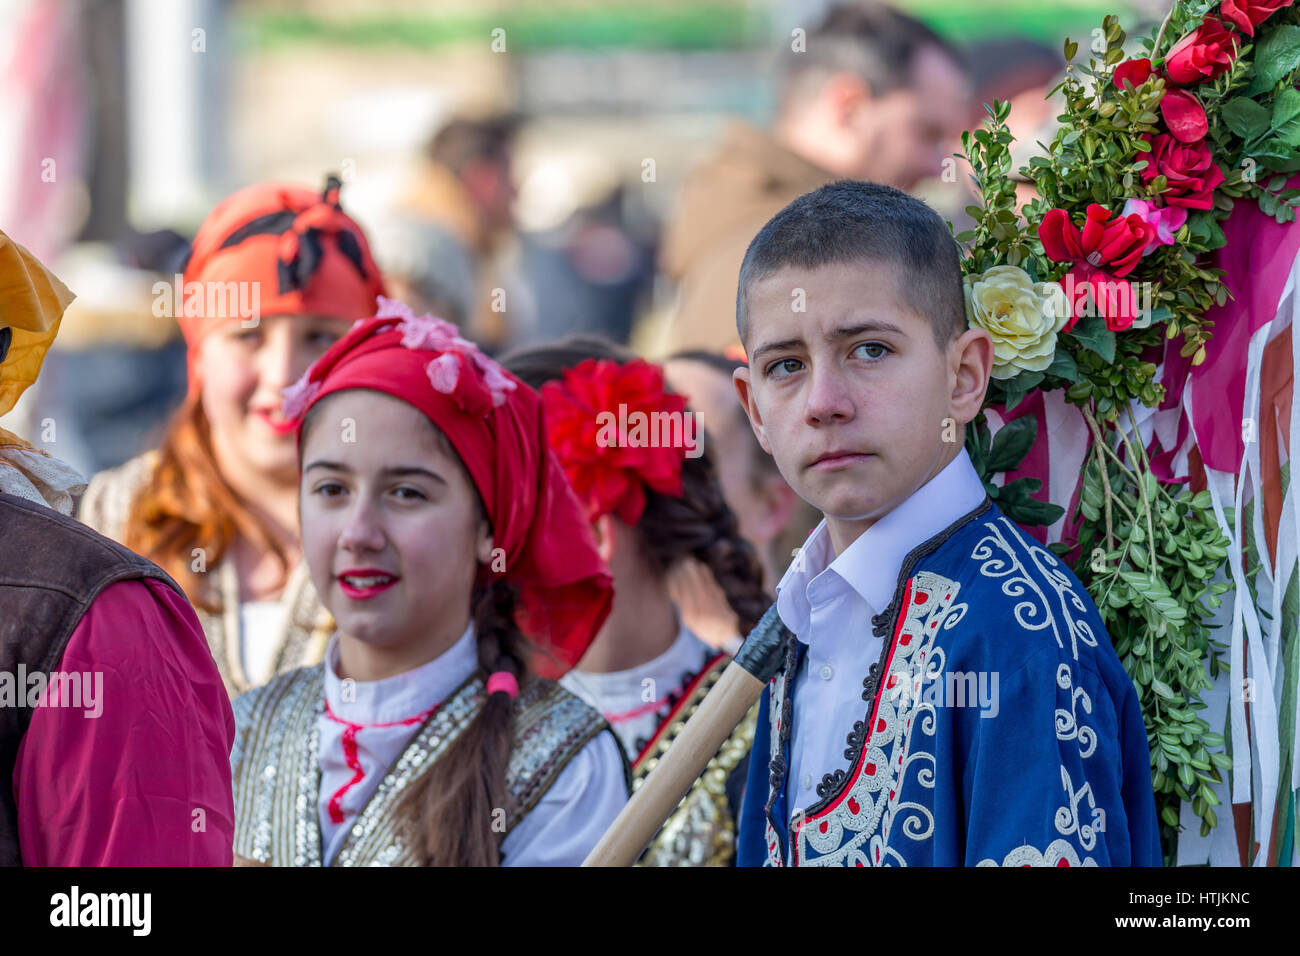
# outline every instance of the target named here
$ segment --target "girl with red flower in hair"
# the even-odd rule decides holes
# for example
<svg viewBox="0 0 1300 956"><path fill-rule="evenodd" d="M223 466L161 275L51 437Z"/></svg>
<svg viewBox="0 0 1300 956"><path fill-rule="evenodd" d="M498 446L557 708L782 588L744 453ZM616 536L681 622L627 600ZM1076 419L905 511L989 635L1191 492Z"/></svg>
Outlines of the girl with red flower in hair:
<svg viewBox="0 0 1300 956"><path fill-rule="evenodd" d="M237 862L269 865L579 865L622 807L630 792L627 764L605 720L553 680L580 659L610 611L613 586L579 505L546 442L541 399L439 319L415 316L402 304L381 298L378 315L359 322L285 394L285 412L298 426L301 522L305 557L318 593L338 624L321 664L288 672L236 699L233 753Z"/></svg>
<svg viewBox="0 0 1300 956"><path fill-rule="evenodd" d="M283 671L321 659L331 622L316 596L299 557L296 462L292 426L282 414L280 393L357 320L373 314L384 285L361 228L339 208L339 179L330 176L323 192L279 183L258 184L233 194L215 208L195 237L174 308L188 346L188 392L160 446L94 478L80 504L80 520L159 564L180 584L195 607L229 695L233 697Z"/></svg>
<svg viewBox="0 0 1300 956"><path fill-rule="evenodd" d="M662 370L599 338L579 336L557 344L523 349L505 357L502 364L543 394L551 443L584 506L603 558L609 563L615 586L614 610L587 652L563 683L598 709L610 721L632 762L634 780L644 779L671 743L730 660L690 631L670 595L670 574L690 557L710 569L746 635L771 603L762 586L762 567L725 502L710 456L702 453L702 430L688 426L685 400L665 389ZM647 865L729 865L735 860L736 821L756 716L752 712L727 740L640 859Z"/></svg>

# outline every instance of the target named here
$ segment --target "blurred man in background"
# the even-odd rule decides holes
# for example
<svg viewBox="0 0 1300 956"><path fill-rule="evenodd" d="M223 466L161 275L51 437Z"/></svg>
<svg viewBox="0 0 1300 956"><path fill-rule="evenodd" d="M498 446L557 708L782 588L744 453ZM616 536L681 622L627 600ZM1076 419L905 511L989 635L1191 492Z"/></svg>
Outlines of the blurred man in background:
<svg viewBox="0 0 1300 956"><path fill-rule="evenodd" d="M422 281L445 291L449 299L454 299L463 285L463 261L466 257L474 266L475 295L464 325L468 334L490 351L498 348L510 337L503 303L493 301L502 254L514 232L512 209L516 194L511 159L520 118L510 113L481 117L456 118L442 126L430 140L418 176L399 203L399 215L429 229L440 229L464 251L464 256L438 257L429 261ZM446 263L448 274L442 277L426 274L437 269L438 259ZM423 244L431 248L438 243L426 239Z"/></svg>
<svg viewBox="0 0 1300 956"><path fill-rule="evenodd" d="M735 301L739 267L748 243L767 220L795 197L837 178L867 179L911 191L923 178L940 175L969 119L970 86L957 50L921 22L877 2L836 5L802 43L796 36L782 63L778 112L770 133L738 121L729 128L714 154L689 176L664 237L661 268L677 284L678 302L667 327L661 352L698 348L721 350L739 343L735 327Z"/></svg>

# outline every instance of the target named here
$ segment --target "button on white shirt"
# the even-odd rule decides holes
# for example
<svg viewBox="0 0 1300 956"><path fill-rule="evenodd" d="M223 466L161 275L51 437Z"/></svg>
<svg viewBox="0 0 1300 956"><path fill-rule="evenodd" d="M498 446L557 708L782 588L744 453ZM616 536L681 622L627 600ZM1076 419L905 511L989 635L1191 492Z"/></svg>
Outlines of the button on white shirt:
<svg viewBox="0 0 1300 956"><path fill-rule="evenodd" d="M806 648L805 660L795 679L787 801L791 816L823 799L815 790L827 773L851 768L845 752L853 724L867 716L862 683L881 655L884 639L874 636L871 619L890 605L905 556L915 547L935 535L983 502L985 491L964 448L939 474L864 532L839 555L834 555L825 519L820 523L778 584L778 615Z"/></svg>
<svg viewBox="0 0 1300 956"><path fill-rule="evenodd" d="M329 800L355 776L346 761L343 746L344 725L322 713L318 720L321 779L318 807L325 865L329 864L341 848L348 832L387 772L420 728L420 724L400 724L447 699L478 667L476 640L472 622L456 643L439 657L410 671L377 681L344 681L338 677L338 636L332 638L325 654L324 689L330 710L343 721L362 725L356 735L357 757L365 776L343 794L340 805L344 822L335 825L329 816ZM535 807L505 837L501 846L505 866L576 866L582 862L629 798L617 742L610 733L600 732L572 759Z"/></svg>

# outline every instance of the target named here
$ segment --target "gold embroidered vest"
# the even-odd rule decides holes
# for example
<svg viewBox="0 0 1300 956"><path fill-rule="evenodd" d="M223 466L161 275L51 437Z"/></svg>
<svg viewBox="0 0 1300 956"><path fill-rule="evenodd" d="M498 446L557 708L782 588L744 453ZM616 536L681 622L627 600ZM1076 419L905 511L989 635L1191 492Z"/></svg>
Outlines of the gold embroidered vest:
<svg viewBox="0 0 1300 956"><path fill-rule="evenodd" d="M236 738L231 754L235 805L235 865L321 866L323 853L318 811L320 780L318 719L324 712L323 664L284 674L235 700ZM400 805L406 791L426 775L482 708L486 698L484 679L477 674L466 681L421 726L359 814L331 866L385 865L414 867L420 863L407 840ZM551 680L532 679L523 685L514 703L514 742L507 768L506 834L531 811L575 755L608 725L598 712Z"/></svg>
<svg viewBox="0 0 1300 956"><path fill-rule="evenodd" d="M728 798L727 783L738 770L743 779L745 761L754 739L758 707L757 703L726 740L659 831L637 862L637 866L729 866L735 863L738 823ZM700 674L687 684L680 699L633 764L633 789L638 788L666 752L733 658L728 654L721 654L711 660Z"/></svg>

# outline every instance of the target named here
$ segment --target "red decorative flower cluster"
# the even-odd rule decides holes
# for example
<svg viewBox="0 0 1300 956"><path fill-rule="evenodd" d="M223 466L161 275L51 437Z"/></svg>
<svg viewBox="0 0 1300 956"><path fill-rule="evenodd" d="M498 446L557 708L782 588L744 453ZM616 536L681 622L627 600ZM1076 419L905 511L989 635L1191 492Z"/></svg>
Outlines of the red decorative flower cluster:
<svg viewBox="0 0 1300 956"><path fill-rule="evenodd" d="M658 424L688 414L683 397L666 392L660 367L638 358L625 364L593 358L565 372L562 382L548 382L541 387L549 439L579 499L585 503L590 520L611 513L628 525L636 525L645 509L647 489L678 497L683 493L681 473L687 449L683 443L664 443L656 431Z"/></svg>
<svg viewBox="0 0 1300 956"><path fill-rule="evenodd" d="M1160 198L1165 204L1196 210L1212 209L1214 191L1225 179L1204 139L1209 129L1205 110L1196 95L1188 89L1169 89L1160 100L1160 112L1169 133L1143 137L1151 147L1148 165L1141 171L1144 182L1163 175L1170 186ZM1217 16L1207 15L1195 30L1175 43L1163 60L1163 76L1172 87L1187 87L1212 81L1230 68L1241 46L1241 33L1253 37L1255 28L1278 10L1288 6L1295 0L1223 0ZM1118 64L1112 77L1116 88L1140 85L1155 73L1151 60L1143 58Z"/></svg>
<svg viewBox="0 0 1300 956"><path fill-rule="evenodd" d="M1038 233L1046 255L1054 261L1072 263L1072 267L1061 282L1071 306L1071 318L1062 331L1072 330L1089 296L1110 330L1119 331L1131 327L1138 313L1137 300L1131 285L1124 279L1138 263L1155 231L1139 214L1112 217L1109 209L1094 203L1089 205L1082 231L1071 222L1066 210L1058 208L1048 211L1039 226Z"/></svg>

